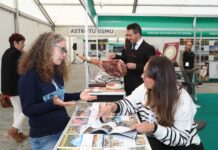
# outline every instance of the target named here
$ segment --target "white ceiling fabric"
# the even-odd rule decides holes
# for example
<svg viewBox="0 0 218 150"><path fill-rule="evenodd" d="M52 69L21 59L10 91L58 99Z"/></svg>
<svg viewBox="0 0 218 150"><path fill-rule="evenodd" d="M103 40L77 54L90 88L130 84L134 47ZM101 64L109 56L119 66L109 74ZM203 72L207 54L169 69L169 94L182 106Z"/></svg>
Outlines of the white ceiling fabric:
<svg viewBox="0 0 218 150"><path fill-rule="evenodd" d="M138 4L134 4L134 0L93 0L95 10L97 15L141 15L150 16L148 15L157 16L199 16L218 17L218 0L154 0L150 1L144 0L138 0ZM86 13L84 9L79 0L38 0L42 5L48 14L49 16L56 26L63 26L84 25L85 23L85 15ZM20 11L26 13L43 21L49 22L44 15L40 10L34 1L36 0L18 0L19 6ZM15 8L14 0L1 0L0 4L3 4L10 7ZM89 17L88 21L88 25L93 25Z"/></svg>

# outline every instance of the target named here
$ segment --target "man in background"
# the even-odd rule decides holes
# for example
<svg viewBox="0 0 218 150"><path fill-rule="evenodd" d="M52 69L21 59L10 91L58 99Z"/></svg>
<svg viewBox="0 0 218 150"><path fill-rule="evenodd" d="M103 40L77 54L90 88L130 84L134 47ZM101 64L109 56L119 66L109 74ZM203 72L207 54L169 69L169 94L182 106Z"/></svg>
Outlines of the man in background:
<svg viewBox="0 0 218 150"><path fill-rule="evenodd" d="M190 82L192 82L193 75L194 69L195 55L192 51L192 43L191 41L187 41L185 46L185 50L183 54L183 66L184 70L186 73L188 77Z"/></svg>
<svg viewBox="0 0 218 150"><path fill-rule="evenodd" d="M155 55L155 48L143 40L142 35L142 31L140 25L137 23L132 23L134 24L129 24L127 27L126 35L126 39L130 41L131 42L130 46L126 47L122 52L121 56L114 53L109 53L108 58L109 59L120 59L126 63L127 67L127 74L124 78L124 80L126 95L130 95L134 89L144 82L143 81L141 77L141 76L143 72L143 68L146 63L149 59L150 57Z"/></svg>
<svg viewBox="0 0 218 150"><path fill-rule="evenodd" d="M186 41L185 45L185 49L182 55L182 62L183 66L182 66L184 70L184 77L185 81L188 85L187 86L187 90L190 95L192 95L192 80L194 71L195 55L193 51L192 53L192 42L190 41Z"/></svg>

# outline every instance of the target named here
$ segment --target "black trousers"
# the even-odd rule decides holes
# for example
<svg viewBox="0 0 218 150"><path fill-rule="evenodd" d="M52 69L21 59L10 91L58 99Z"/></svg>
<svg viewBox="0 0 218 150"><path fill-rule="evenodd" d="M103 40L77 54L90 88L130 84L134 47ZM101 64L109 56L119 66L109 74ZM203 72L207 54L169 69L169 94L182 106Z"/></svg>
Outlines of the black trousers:
<svg viewBox="0 0 218 150"><path fill-rule="evenodd" d="M189 69L191 70L187 69L185 71L184 69L183 75L185 82L183 85L185 86L188 93L192 96L193 92L193 85L192 81L193 75L193 70Z"/></svg>
<svg viewBox="0 0 218 150"><path fill-rule="evenodd" d="M162 143L155 138L151 137L148 137L149 142L151 146L152 150L204 150L203 144L202 143L199 145L195 145L193 144L187 147L183 146L177 146L175 147L171 146L167 146Z"/></svg>

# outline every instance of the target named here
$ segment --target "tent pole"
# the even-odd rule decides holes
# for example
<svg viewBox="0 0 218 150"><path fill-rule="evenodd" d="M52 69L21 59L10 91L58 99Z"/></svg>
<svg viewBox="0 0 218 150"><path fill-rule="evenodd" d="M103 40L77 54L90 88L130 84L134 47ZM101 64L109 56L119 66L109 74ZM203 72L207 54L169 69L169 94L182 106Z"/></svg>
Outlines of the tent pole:
<svg viewBox="0 0 218 150"><path fill-rule="evenodd" d="M98 27L96 27L96 56L98 60L99 58L99 52L98 45L99 45L98 41L99 37L98 36Z"/></svg>
<svg viewBox="0 0 218 150"><path fill-rule="evenodd" d="M15 6L15 32L19 33L19 11L18 4L18 0L14 0Z"/></svg>
<svg viewBox="0 0 218 150"><path fill-rule="evenodd" d="M85 57L88 58L88 4L87 0L85 0L85 8L86 12L85 17ZM89 78L88 69L88 65L85 61L85 88L89 87L88 86Z"/></svg>
<svg viewBox="0 0 218 150"><path fill-rule="evenodd" d="M193 39L194 37L193 41L194 51L196 51L196 17L195 15L193 22L194 35Z"/></svg>

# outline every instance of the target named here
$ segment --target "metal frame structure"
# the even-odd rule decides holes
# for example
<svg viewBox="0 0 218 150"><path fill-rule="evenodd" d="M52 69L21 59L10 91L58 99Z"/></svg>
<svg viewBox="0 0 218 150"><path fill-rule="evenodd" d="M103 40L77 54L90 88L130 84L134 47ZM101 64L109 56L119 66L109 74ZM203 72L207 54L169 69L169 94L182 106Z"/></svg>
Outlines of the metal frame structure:
<svg viewBox="0 0 218 150"><path fill-rule="evenodd" d="M82 6L86 13L84 18L85 22L84 29L85 27L85 37L84 35L85 43L85 56L88 57L88 17L96 29L103 27L121 28L125 28L128 23L135 22L140 22L143 30L148 31L153 30L158 31L158 30L167 32L168 31L186 31L193 32L194 44L195 48L196 39L200 33L201 36L203 31L218 31L218 13L213 15L183 14L156 14L158 15L152 14L141 14L137 13L137 9L142 6L149 7L182 7L188 8L192 7L197 8L214 8L218 7L218 2L213 4L188 4L176 3L170 4L164 3L160 4L152 2L150 3L146 3L139 0L133 0L133 3L110 3L109 1L105 1L105 3L101 2L97 0L82 0L74 1L71 3L65 3L61 2L55 3L54 2L50 3L43 3L43 0L33 0L38 7L49 23L48 23L24 13L18 10L18 0L15 0L16 5L15 9L0 4L0 8L1 7L15 13L15 27L16 27L15 31L18 32L19 28L19 16L23 16L28 18L50 26L54 29L54 27L61 27L57 24L52 19L49 14L46 10L44 6ZM96 13L96 7L100 7L105 7L112 6L128 6L132 8L132 11L128 14L117 14L113 13L109 14L104 14ZM87 80L88 82L88 77L87 73L86 74L86 86L88 85ZM209 27L205 27L206 23L211 24ZM169 26L169 22L173 24L172 26ZM98 39L98 35L96 32L96 39ZM86 64L86 72L87 72L87 66ZM163 22L157 22L161 20ZM62 28L65 25L61 25ZM70 27L67 25L64 27ZM166 24L162 23L165 21ZM200 23L202 20L202 24ZM156 23L156 25L153 24Z"/></svg>
<svg viewBox="0 0 218 150"><path fill-rule="evenodd" d="M18 10L15 9L0 3L0 8L4 9L13 13L16 15L19 15L17 17L21 16L24 17L28 18L29 19L33 20L42 24L47 25L52 27L52 24L48 23L37 18L25 13L20 11L21 10L16 9ZM18 1L20 0L16 0Z"/></svg>

